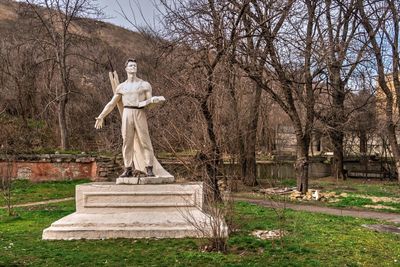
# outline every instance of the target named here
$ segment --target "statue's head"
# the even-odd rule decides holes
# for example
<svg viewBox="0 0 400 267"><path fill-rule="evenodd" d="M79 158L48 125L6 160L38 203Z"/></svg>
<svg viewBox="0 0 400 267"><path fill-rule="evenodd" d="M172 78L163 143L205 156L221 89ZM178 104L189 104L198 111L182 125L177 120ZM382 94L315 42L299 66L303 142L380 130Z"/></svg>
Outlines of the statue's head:
<svg viewBox="0 0 400 267"><path fill-rule="evenodd" d="M136 73L137 71L137 64L136 59L130 58L126 61L125 65L125 69L128 74Z"/></svg>

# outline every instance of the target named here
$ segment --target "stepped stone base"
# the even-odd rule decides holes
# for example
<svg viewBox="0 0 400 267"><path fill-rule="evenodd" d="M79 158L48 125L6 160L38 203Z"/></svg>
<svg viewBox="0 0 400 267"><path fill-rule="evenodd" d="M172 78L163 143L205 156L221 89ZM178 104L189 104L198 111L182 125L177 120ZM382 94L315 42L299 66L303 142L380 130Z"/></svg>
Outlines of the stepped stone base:
<svg viewBox="0 0 400 267"><path fill-rule="evenodd" d="M117 185L113 183L91 183L76 186L76 212L65 217L55 222L48 228L44 230L42 238L46 240L100 239L121 238L168 238L201 237L211 236L212 230L218 224L207 214L202 211L203 205L203 192L202 183L143 185ZM227 228L225 224L220 224L221 231L227 235Z"/></svg>

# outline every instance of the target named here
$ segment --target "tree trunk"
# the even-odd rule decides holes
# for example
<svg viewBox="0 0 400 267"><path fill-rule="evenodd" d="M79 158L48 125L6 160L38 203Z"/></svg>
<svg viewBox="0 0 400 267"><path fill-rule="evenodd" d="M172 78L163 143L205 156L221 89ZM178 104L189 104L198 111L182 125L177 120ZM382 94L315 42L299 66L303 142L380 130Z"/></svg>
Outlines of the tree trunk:
<svg viewBox="0 0 400 267"><path fill-rule="evenodd" d="M366 131L362 130L359 135L360 141L360 154L367 154L367 140Z"/></svg>
<svg viewBox="0 0 400 267"><path fill-rule="evenodd" d="M244 152L242 155L241 163L242 177L243 184L250 186L255 186L258 184L257 179L256 149L257 135L258 122L259 114L259 107L261 98L262 88L256 85L255 90L255 98L250 108L250 121L248 129L246 132Z"/></svg>
<svg viewBox="0 0 400 267"><path fill-rule="evenodd" d="M400 182L400 160L396 160L396 165L397 177L399 184Z"/></svg>
<svg viewBox="0 0 400 267"><path fill-rule="evenodd" d="M240 166L241 177L243 177L243 169L246 165L245 158L245 149L243 129L243 116L240 116L238 103L236 91L236 79L237 81L235 66L233 59L229 65L230 68L228 72L229 76L228 91L231 97L231 103L234 117L233 122L234 129L238 130L235 134L234 140L238 140L235 144L235 150L234 148L235 153L238 157L238 162Z"/></svg>
<svg viewBox="0 0 400 267"><path fill-rule="evenodd" d="M333 67L332 65L331 70L330 78L332 82L333 91L332 96L333 105L332 110L331 127L330 138L333 145L333 174L336 179L345 179L344 171L343 166L343 148L344 134L342 129L345 118L344 117L344 110L345 90L344 85L340 77L340 70L337 66Z"/></svg>
<svg viewBox="0 0 400 267"><path fill-rule="evenodd" d="M66 96L63 96L61 100L59 101L58 106L58 121L60 133L60 147L63 151L64 150L68 149L69 145L68 144L66 118L66 103L67 101Z"/></svg>
<svg viewBox="0 0 400 267"><path fill-rule="evenodd" d="M218 184L217 174L218 172L217 161L217 157L215 156L211 156L211 158L204 154L203 154L201 159L205 165L206 171L205 187L205 203L214 203L222 201L222 199Z"/></svg>
<svg viewBox="0 0 400 267"><path fill-rule="evenodd" d="M61 47L62 47L61 51L56 51L56 55L58 63L59 73L62 83L62 95L60 96L58 114L58 119L60 134L60 145L62 150L65 150L69 148L68 139L68 134L66 120L66 106L68 101L70 86L69 74L67 64L66 52L65 47L65 41L66 40L62 39Z"/></svg>
<svg viewBox="0 0 400 267"><path fill-rule="evenodd" d="M331 140L333 145L333 153L334 151L333 158L333 166L332 164L333 171L332 169L333 174L336 179L341 179L345 180L346 176L344 175L343 160L343 141L344 137L342 131L332 130L330 137Z"/></svg>
<svg viewBox="0 0 400 267"><path fill-rule="evenodd" d="M207 176L208 176L205 182L206 190L206 202L209 201L211 202L209 203L220 202L222 199L218 184L218 177L217 179L218 171L218 167L221 160L220 151L216 138L212 116L207 103L207 98L201 104L202 112L207 124L207 129L208 137L210 141L211 145L211 155L204 155L204 161L206 166Z"/></svg>
<svg viewBox="0 0 400 267"><path fill-rule="evenodd" d="M256 181L257 173L256 159L255 150L255 146L256 140L250 136L253 134L249 134L246 139L245 146L245 148L242 155L241 156L241 167L242 181L244 185L251 186L256 186L257 184L257 179Z"/></svg>
<svg viewBox="0 0 400 267"><path fill-rule="evenodd" d="M307 192L308 188L308 176L309 160L308 151L309 143L306 138L302 137L298 137L297 140L297 144L296 148L297 156L295 164L295 172L297 183L297 190L303 193L304 194Z"/></svg>
<svg viewBox="0 0 400 267"><path fill-rule="evenodd" d="M386 122L386 126L388 139L395 162L397 174L397 177L400 184L400 150L396 135L396 132L393 120ZM387 114L387 118L388 116L389 118L391 114L389 115ZM388 112L388 107L387 109L387 113L391 112Z"/></svg>

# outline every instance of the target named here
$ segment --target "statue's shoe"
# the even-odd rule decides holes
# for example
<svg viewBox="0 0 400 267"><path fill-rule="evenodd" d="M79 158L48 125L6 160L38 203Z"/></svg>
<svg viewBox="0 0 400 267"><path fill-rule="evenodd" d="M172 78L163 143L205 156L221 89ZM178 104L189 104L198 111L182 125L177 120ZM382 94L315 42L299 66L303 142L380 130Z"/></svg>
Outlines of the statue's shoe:
<svg viewBox="0 0 400 267"><path fill-rule="evenodd" d="M131 177L133 176L132 169L133 168L127 167L129 168L125 168L124 172L118 177L124 178L127 177Z"/></svg>
<svg viewBox="0 0 400 267"><path fill-rule="evenodd" d="M153 167L151 166L147 166L149 167L146 167L147 176L150 177L155 177L154 173L153 172Z"/></svg>

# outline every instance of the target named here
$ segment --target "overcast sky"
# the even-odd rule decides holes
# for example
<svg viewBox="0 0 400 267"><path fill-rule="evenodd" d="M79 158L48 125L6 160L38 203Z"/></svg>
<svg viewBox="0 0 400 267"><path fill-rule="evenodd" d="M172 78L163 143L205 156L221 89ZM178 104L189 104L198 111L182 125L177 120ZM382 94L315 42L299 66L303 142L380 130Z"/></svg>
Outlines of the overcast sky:
<svg viewBox="0 0 400 267"><path fill-rule="evenodd" d="M106 21L132 30L136 30L132 26L121 14L121 9L118 4L119 3L124 10L129 19L133 21L136 19L136 23L140 26L145 26L146 24L142 17L138 7L139 6L143 14L148 22L152 26L157 26L157 10L154 5L152 0L98 0L98 3L101 8L105 8L103 10L107 19L103 19ZM130 2L132 7L133 13L132 12L130 6Z"/></svg>

